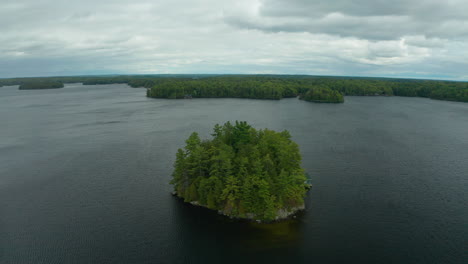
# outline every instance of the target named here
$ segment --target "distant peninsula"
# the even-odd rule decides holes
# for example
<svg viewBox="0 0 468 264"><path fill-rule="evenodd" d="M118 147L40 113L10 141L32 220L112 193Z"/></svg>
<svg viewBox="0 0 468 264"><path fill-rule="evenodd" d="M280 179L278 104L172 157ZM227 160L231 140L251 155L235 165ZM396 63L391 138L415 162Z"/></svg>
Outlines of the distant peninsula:
<svg viewBox="0 0 468 264"><path fill-rule="evenodd" d="M304 170L300 167L301 157L297 144L291 140L291 136L288 131L277 132L267 129L257 130L245 122L236 121L234 125L228 122L221 126L215 125L212 136L212 140L201 140L195 131L187 140L185 148L177 151L171 183L174 187L174 194L192 204L209 208L230 217L249 219L259 221L271 221L283 219L304 208L304 198L308 187Z"/></svg>
<svg viewBox="0 0 468 264"><path fill-rule="evenodd" d="M42 81L44 82L28 82L24 83L19 86L19 90L28 90L47 89L54 89L63 88L64 86L64 84L60 82Z"/></svg>

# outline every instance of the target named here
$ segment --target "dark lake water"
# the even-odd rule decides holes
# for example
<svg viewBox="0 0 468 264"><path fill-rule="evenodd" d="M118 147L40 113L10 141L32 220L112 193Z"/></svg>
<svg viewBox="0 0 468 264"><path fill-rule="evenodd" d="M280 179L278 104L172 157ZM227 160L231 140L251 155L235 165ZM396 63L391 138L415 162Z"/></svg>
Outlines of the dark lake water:
<svg viewBox="0 0 468 264"><path fill-rule="evenodd" d="M468 217L467 202L468 180L468 104L416 98L390 97L346 97L345 104L315 104L292 99L276 101L240 99L159 100L146 98L144 89L133 89L123 85L82 86L78 84L55 90L20 91L15 87L0 87L0 263L310 263L462 263L468 259ZM231 220L208 210L187 205L170 195L172 187L168 184L176 151L193 130L208 138L213 124L244 119L256 127L278 130L288 129L303 153L303 166L312 178L313 186L306 199L307 210L290 221L264 225Z"/></svg>

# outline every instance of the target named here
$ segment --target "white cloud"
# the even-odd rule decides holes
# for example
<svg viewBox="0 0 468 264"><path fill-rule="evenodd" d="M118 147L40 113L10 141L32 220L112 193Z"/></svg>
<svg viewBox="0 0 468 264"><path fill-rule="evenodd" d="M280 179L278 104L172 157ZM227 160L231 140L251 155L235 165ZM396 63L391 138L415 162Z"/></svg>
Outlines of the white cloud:
<svg viewBox="0 0 468 264"><path fill-rule="evenodd" d="M463 78L468 70L467 17L461 10L468 6L461 1L453 0L448 2L412 0L396 2L361 0L357 3L343 0L330 2L298 0L288 1L270 0L258 1L250 0L228 1L209 0L193 1L188 0L144 1L116 0L93 1L25 0L0 0L0 77L50 75L64 75L102 73L265 73L390 76L412 77Z"/></svg>

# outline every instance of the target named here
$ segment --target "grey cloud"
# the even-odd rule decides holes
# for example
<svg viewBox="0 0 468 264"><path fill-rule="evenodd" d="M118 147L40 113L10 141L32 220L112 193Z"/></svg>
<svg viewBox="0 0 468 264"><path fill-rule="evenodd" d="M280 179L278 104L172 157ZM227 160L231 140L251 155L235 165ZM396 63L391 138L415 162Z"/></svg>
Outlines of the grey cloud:
<svg viewBox="0 0 468 264"><path fill-rule="evenodd" d="M364 39L381 40L386 40L395 39L412 32L419 32L422 28L418 30L419 25L412 25L409 17L393 17L389 16L383 17L368 17L364 18L347 16L339 13L332 13L317 19L311 18L296 19L286 18L285 19L254 17L241 17L229 15L225 16L225 21L229 24L240 28L255 29L267 32L298 32L321 33L346 37L356 37Z"/></svg>
<svg viewBox="0 0 468 264"><path fill-rule="evenodd" d="M352 16L364 17L369 16L407 16L418 17L427 20L446 18L466 18L467 16L462 7L467 5L465 0L447 0L443 1L437 0L355 0L351 1L347 0L335 0L331 1L311 0L262 0L261 5L260 14L267 16L306 16L321 15L331 13L340 13Z"/></svg>
<svg viewBox="0 0 468 264"><path fill-rule="evenodd" d="M429 1L403 0L392 1L370 0L351 1L347 0L322 1L310 0L266 0L262 1L250 0L158 0L82 0L78 1L58 0L0 0L0 77L23 76L122 73L259 73L419 77L441 77L453 79L467 78L468 58L466 0Z"/></svg>
<svg viewBox="0 0 468 264"><path fill-rule="evenodd" d="M326 1L314 0L292 0L288 1L274 0L262 0L257 13L234 13L226 12L225 21L229 24L239 28L256 29L268 32L300 32L321 33L375 40L381 40L398 39L404 36L423 35L427 37L458 38L468 36L468 13L464 11L468 9L468 2L461 0L450 0L446 1L432 0L398 0L394 1L372 0L359 0L355 1L343 0Z"/></svg>

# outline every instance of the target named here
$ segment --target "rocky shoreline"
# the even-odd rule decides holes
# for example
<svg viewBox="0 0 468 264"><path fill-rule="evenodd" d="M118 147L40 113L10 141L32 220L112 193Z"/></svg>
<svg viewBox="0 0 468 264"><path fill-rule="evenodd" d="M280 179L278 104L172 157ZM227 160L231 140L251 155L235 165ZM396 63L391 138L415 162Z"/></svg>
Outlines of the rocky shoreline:
<svg viewBox="0 0 468 264"><path fill-rule="evenodd" d="M294 207L289 210L288 210L284 208L277 210L275 219L273 221L269 221L269 222L273 222L285 220L291 218L289 217L294 217L295 214L301 211L305 210L305 204L302 205L297 207ZM267 221L255 220L255 215L250 213L246 214L246 217L236 217L232 216L221 210L217 210L218 214L228 217L232 219L236 219L254 221L258 223L268 223ZM184 203L188 203L192 205L206 208L214 211L215 210L209 208L206 206L201 204L197 201L187 202L184 201ZM176 192L172 192L171 194L176 197L180 199L183 199L183 197L178 196Z"/></svg>

